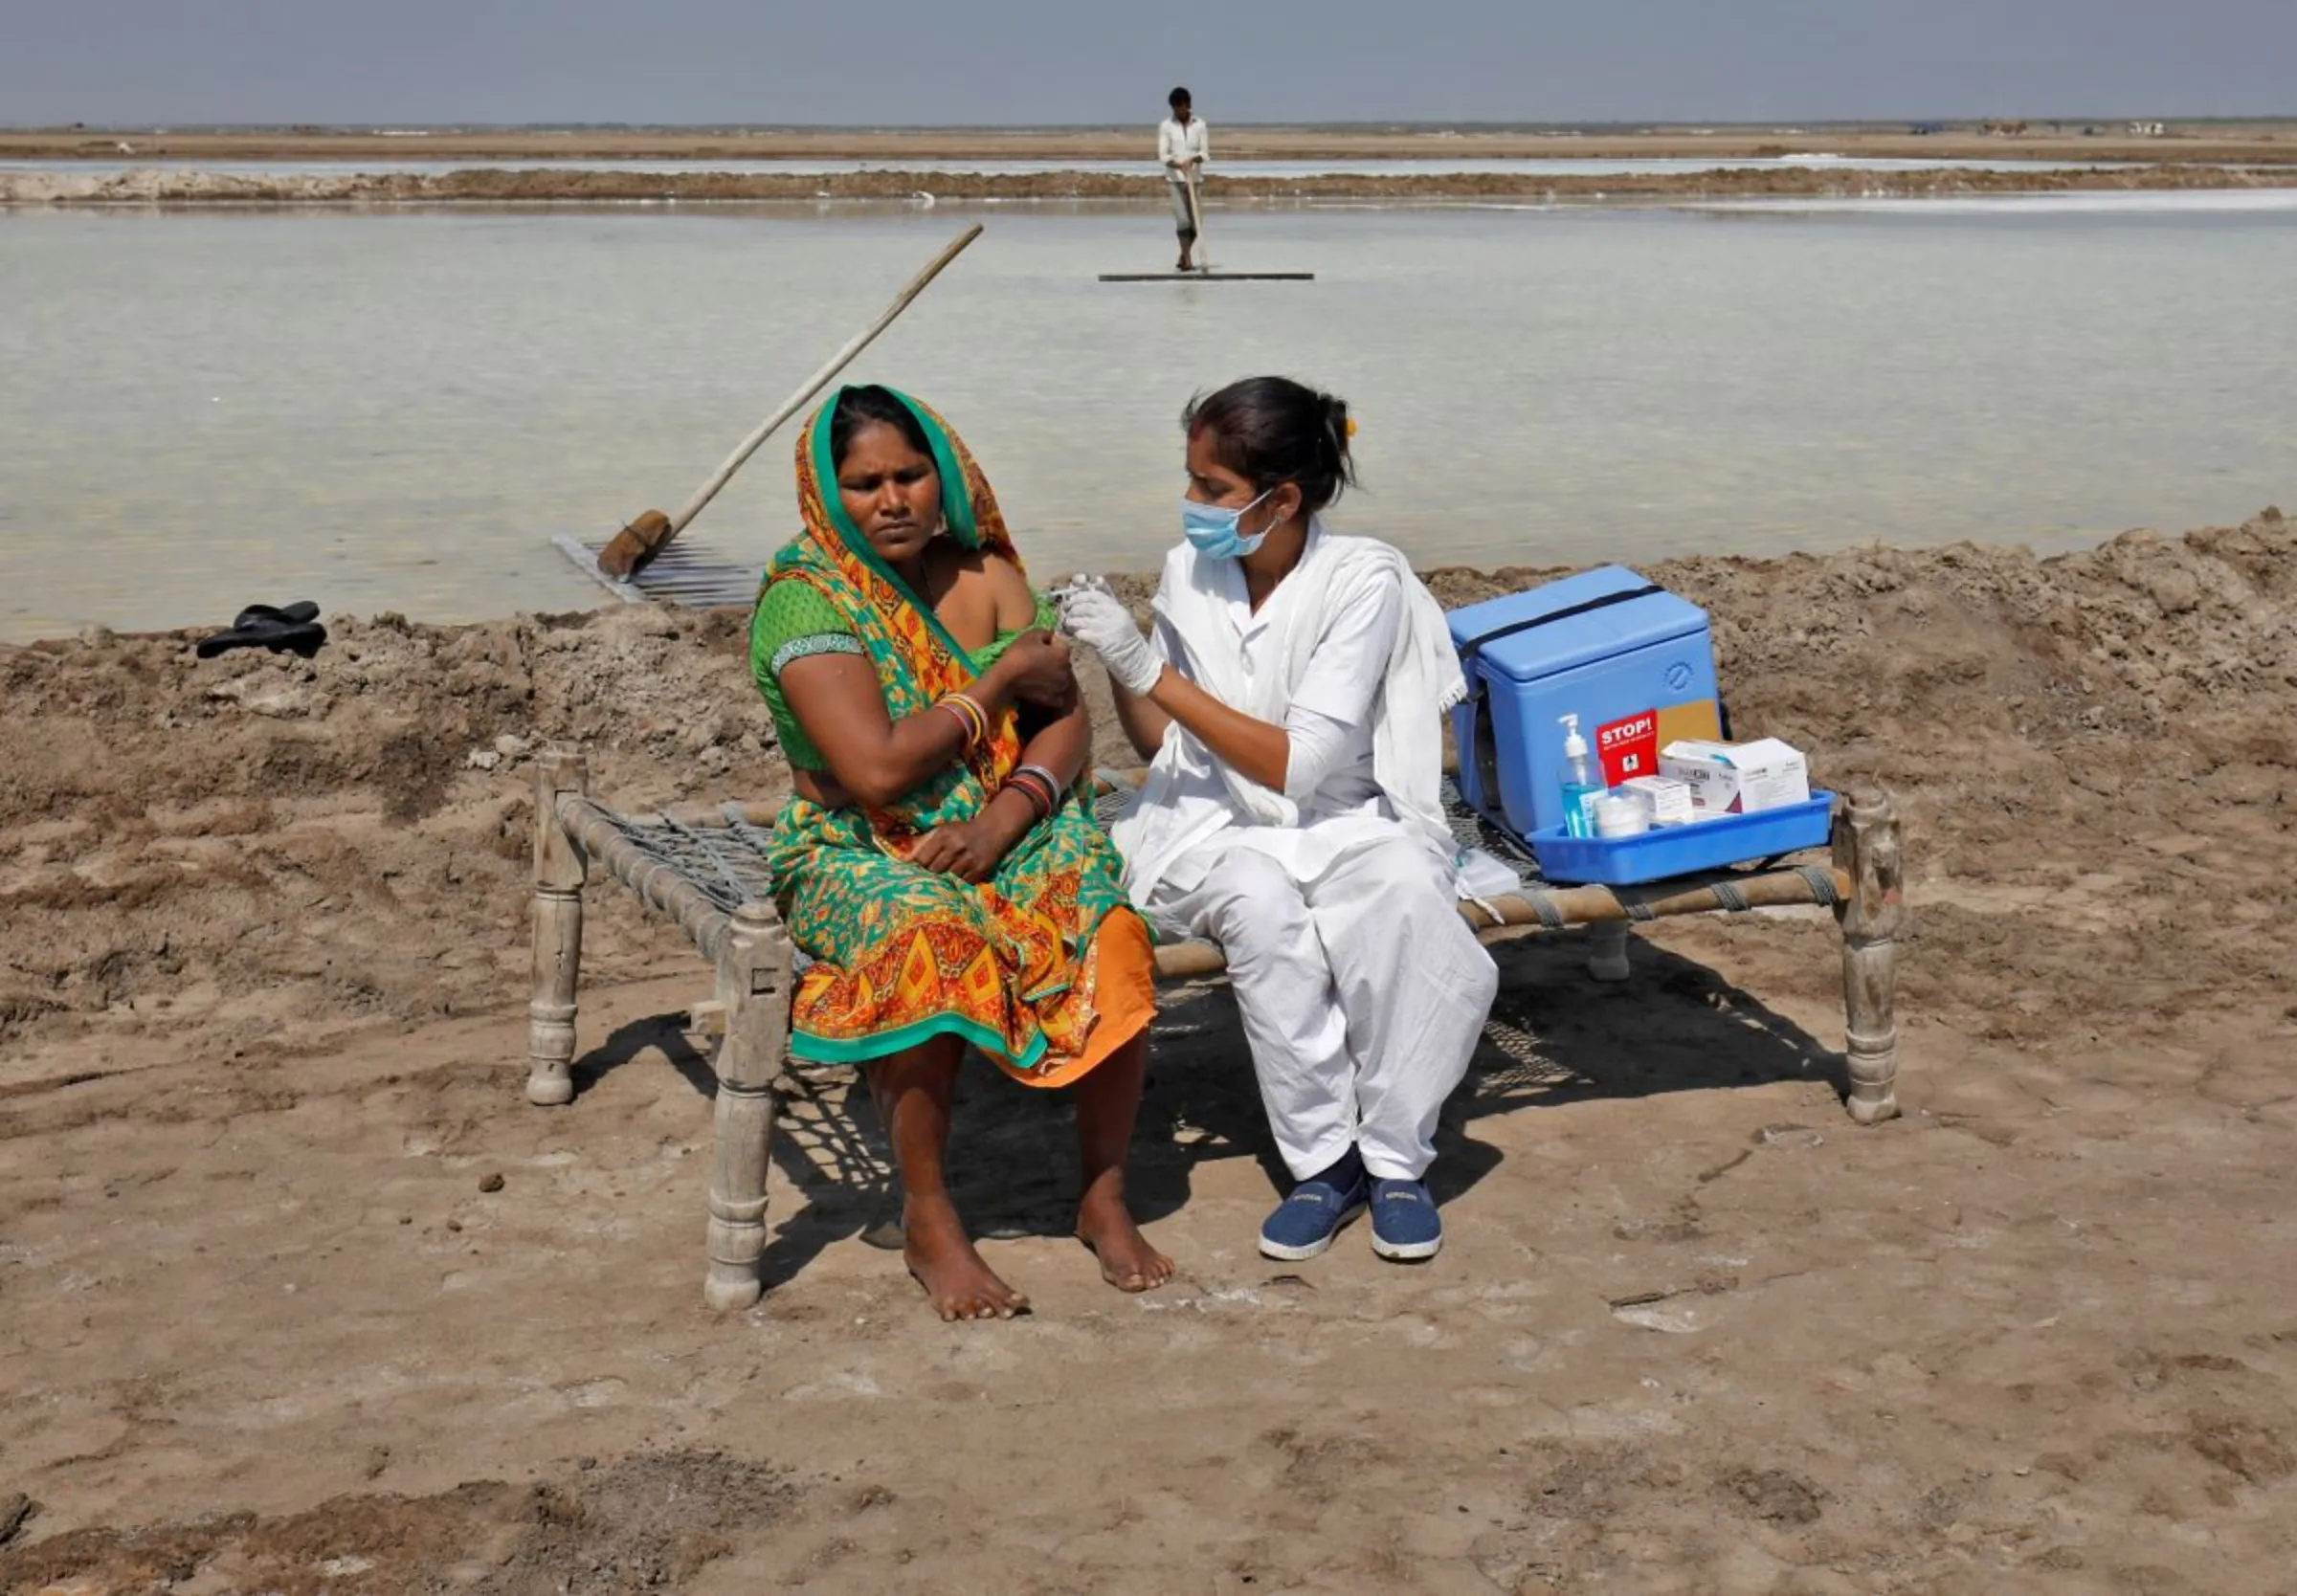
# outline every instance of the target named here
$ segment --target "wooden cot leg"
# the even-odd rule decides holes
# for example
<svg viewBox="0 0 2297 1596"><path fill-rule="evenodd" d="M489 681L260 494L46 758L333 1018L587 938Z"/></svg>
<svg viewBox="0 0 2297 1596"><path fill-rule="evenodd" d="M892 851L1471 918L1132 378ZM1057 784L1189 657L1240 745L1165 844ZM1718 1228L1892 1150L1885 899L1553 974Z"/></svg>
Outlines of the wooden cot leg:
<svg viewBox="0 0 2297 1596"><path fill-rule="evenodd" d="M705 1301L720 1311L747 1308L763 1295L760 1266L766 1244L766 1183L777 1104L771 1089L782 1066L789 1033L793 949L770 902L751 901L738 908L718 960L718 1000L725 1006L725 1031L718 1054L714 1157L710 1189Z"/></svg>
<svg viewBox="0 0 2297 1596"><path fill-rule="evenodd" d="M1590 950L1588 968L1592 978L1599 982L1623 982L1630 978L1628 950L1631 933L1630 922L1623 920L1591 922L1589 927Z"/></svg>
<svg viewBox="0 0 2297 1596"><path fill-rule="evenodd" d="M525 1092L531 1103L545 1106L566 1104L574 1097L569 1066L574 1053L583 913L582 895L589 861L559 820L558 804L563 794L587 792L587 764L577 753L554 749L542 757L538 766L533 859L534 885L532 990L529 1008L529 1075Z"/></svg>
<svg viewBox="0 0 2297 1596"><path fill-rule="evenodd" d="M1850 877L1850 895L1836 910L1842 933L1850 1115L1861 1124L1874 1124L1900 1113L1895 1092L1898 1034L1894 1012L1898 939L1905 925L1900 824L1893 800L1886 792L1870 787L1852 793L1836 814L1832 841L1834 863Z"/></svg>

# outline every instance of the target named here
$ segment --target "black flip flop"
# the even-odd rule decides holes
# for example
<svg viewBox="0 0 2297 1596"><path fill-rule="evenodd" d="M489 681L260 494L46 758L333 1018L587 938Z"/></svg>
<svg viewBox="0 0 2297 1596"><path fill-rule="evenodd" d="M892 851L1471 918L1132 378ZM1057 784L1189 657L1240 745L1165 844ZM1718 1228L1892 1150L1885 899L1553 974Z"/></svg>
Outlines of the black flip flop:
<svg viewBox="0 0 2297 1596"><path fill-rule="evenodd" d="M233 624L234 630L246 629L264 623L301 625L315 621L320 613L320 608L314 601L298 601L283 608L258 604L249 606L236 616Z"/></svg>
<svg viewBox="0 0 2297 1596"><path fill-rule="evenodd" d="M194 647L198 658L212 658L237 648L261 647L272 653L292 652L308 660L327 640L326 629L316 620L320 607L309 601L300 601L283 608L254 604L242 610L230 630L206 637Z"/></svg>

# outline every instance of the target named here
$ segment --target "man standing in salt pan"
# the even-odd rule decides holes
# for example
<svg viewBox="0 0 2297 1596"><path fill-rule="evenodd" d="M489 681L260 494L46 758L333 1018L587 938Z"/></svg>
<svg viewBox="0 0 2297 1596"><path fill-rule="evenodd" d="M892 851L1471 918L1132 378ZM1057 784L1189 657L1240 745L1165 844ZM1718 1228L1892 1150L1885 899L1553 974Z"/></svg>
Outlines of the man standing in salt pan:
<svg viewBox="0 0 2297 1596"><path fill-rule="evenodd" d="M1141 791L1113 830L1132 901L1163 934L1209 937L1222 946L1277 1146L1298 1183L1260 1232L1263 1254L1296 1260L1322 1253L1349 1221L1370 1207L1374 1252L1393 1260L1427 1259L1441 1247L1441 1222L1424 1183L1440 1106L1465 1072L1497 987L1495 965L1456 910L1463 864L1491 862L1459 852L1440 807L1442 715L1465 691L1441 611L1400 553L1382 542L1330 532L1319 518L1353 477L1345 403L1280 376L1235 383L1188 408L1184 542L1167 557L1148 637L1104 583L1081 577L1062 599L1063 628L1101 654L1127 737L1153 763Z"/></svg>
<svg viewBox="0 0 2297 1596"><path fill-rule="evenodd" d="M1197 198L1193 186L1200 181L1209 151L1206 124L1193 115L1190 90L1176 86L1168 98L1171 115L1159 125L1159 160L1164 167L1175 218L1179 247L1178 271L1193 270L1192 255L1198 234Z"/></svg>

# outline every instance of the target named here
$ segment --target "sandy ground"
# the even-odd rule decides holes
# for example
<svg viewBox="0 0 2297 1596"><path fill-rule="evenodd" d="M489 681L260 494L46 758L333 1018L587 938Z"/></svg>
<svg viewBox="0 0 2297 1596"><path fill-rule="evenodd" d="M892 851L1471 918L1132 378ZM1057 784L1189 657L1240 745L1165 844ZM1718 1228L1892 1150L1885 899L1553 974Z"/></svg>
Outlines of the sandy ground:
<svg viewBox="0 0 2297 1596"><path fill-rule="evenodd" d="M1111 1293L1063 1231L1072 1188L1064 1105L978 1074L957 1128L962 1204L1038 1311L1015 1323L943 1326L881 1249L887 1197L874 1127L837 1112L847 1081L812 1067L792 1078L772 1190L770 1292L758 1311L721 1320L699 1302L710 1074L680 1016L709 985L702 964L611 886L592 891L579 1098L548 1112L523 1103L526 782L545 741L581 741L606 796L629 804L773 791L768 722L744 683L738 615L624 610L451 628L345 619L317 661L190 658L187 636L87 637L0 652L0 1589L236 1591L1415 1591L2287 1593L2297 1548L2297 1239L2287 1197L2297 1110L2292 798L2297 795L2297 528L2272 512L2243 525L2053 558L1975 546L1669 564L1652 573L1709 607L1736 722L1799 742L1828 783L1877 777L1901 795L1915 923L1903 979L1905 1119L1862 1132L1840 1112L1838 940L1815 911L1663 924L1640 942L1625 986L1591 986L1572 936L1508 944L1489 1044L1446 1116L1440 1174L1451 1242L1428 1267L1380 1265L1357 1230L1310 1265L1264 1264L1251 1239L1274 1188L1232 1007L1217 986L1171 993L1137 1146L1137 1195L1182 1278L1148 1298ZM1438 575L1451 602L1531 581L1510 571Z"/></svg>

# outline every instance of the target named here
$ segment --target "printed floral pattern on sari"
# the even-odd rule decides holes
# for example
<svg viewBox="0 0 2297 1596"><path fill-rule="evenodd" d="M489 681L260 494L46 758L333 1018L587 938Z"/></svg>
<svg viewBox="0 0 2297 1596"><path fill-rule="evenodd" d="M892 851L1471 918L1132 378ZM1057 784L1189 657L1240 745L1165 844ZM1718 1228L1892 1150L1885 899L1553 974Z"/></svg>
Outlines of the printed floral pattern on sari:
<svg viewBox="0 0 2297 1596"><path fill-rule="evenodd" d="M891 807L827 809L793 796L778 821L772 863L780 906L795 944L814 960L800 979L794 1004L795 1052L833 1062L884 1056L936 1034L961 1034L1022 1080L1050 1085L1072 1076L1099 1020L1097 928L1112 910L1131 913L1120 884L1121 861L1082 800L1074 794L1006 854L991 882L975 884L910 862L917 839L937 827L976 817L1019 761L1022 741L1010 712L975 750ZM900 720L975 679L974 661L867 543L836 503L828 435L835 395L812 418L797 445L798 497L805 530L771 560L764 583L805 582L846 615L877 673L890 717ZM923 425L941 471L948 536L1020 565L992 493L963 444L929 409L904 398Z"/></svg>

